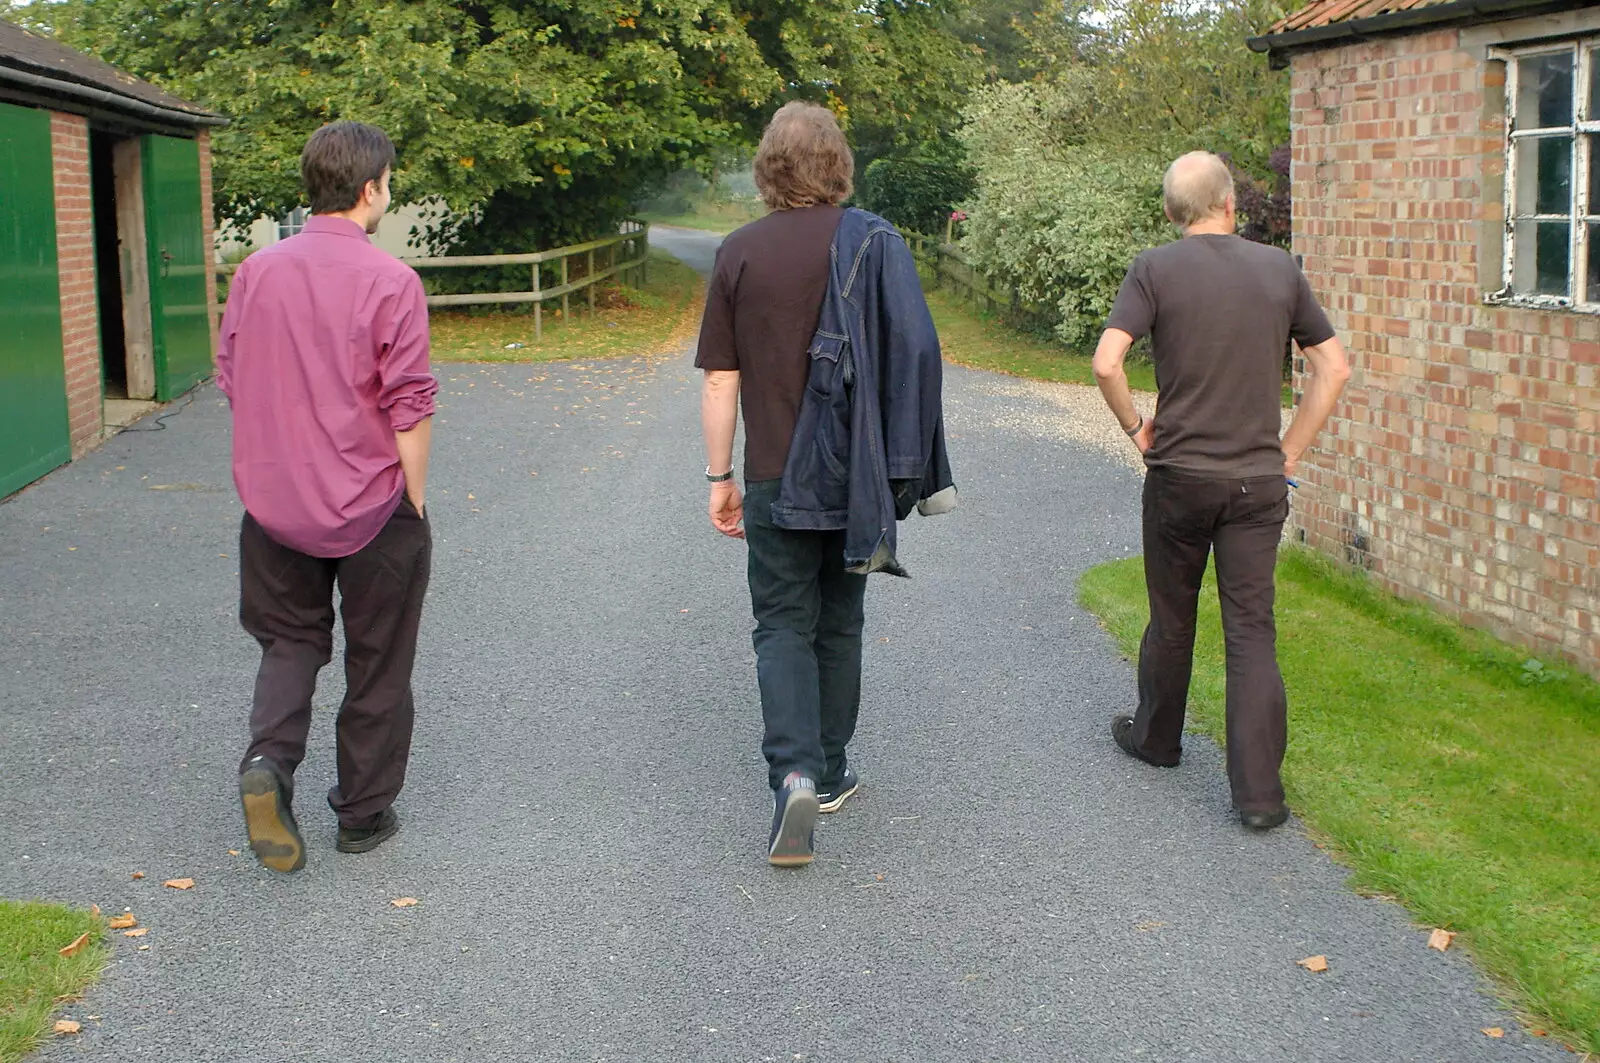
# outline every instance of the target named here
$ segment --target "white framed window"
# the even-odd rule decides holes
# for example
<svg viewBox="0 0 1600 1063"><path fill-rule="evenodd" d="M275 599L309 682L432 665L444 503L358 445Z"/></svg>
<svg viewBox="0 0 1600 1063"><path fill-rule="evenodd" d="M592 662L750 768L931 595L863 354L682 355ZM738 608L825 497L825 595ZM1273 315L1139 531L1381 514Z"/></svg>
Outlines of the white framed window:
<svg viewBox="0 0 1600 1063"><path fill-rule="evenodd" d="M308 216L307 208L299 206L278 220L278 239L283 240L300 233L303 229Z"/></svg>
<svg viewBox="0 0 1600 1063"><path fill-rule="evenodd" d="M1506 107L1507 123L1503 287L1494 300L1600 312L1600 150L1600 71L1600 37L1492 50L1491 57L1506 62Z"/></svg>

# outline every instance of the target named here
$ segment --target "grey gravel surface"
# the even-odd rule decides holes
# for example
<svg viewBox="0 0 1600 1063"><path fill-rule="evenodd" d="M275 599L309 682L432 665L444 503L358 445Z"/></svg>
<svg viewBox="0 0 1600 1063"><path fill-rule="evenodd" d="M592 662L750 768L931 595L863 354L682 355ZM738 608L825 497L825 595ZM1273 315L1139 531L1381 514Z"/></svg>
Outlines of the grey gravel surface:
<svg viewBox="0 0 1600 1063"><path fill-rule="evenodd" d="M1132 671L1074 597L1086 566L1135 552L1138 474L1121 458L1060 430L1061 404L970 371L948 373L948 427L963 506L950 517L911 520L901 537L911 581L874 576L869 595L864 709L854 752L863 792L819 826L820 860L805 871L773 871L762 860L768 819L741 544L715 536L705 519L695 373L687 353L662 359L531 366L445 365L430 502L437 546L416 684L419 719L400 836L368 856L339 856L322 792L333 780L332 712L343 687L336 667L325 674L296 807L312 848L307 869L289 877L265 871L246 852L234 786L256 653L235 622L237 505L229 479L227 409L210 386L156 432L128 432L0 509L0 895L132 910L151 933L140 940L113 935L110 967L73 1015L84 1034L50 1043L40 1060L1294 1061L1533 1061L1571 1058L1518 1029L1461 953L1432 953L1398 906L1357 898L1297 825L1258 837L1231 818L1218 750L1194 738L1178 771L1144 768L1113 749L1105 720L1130 702ZM1330 972L1311 975L1295 960L1325 953ZM705 237L660 241L704 257ZM180 875L197 881L187 893L161 887Z"/></svg>

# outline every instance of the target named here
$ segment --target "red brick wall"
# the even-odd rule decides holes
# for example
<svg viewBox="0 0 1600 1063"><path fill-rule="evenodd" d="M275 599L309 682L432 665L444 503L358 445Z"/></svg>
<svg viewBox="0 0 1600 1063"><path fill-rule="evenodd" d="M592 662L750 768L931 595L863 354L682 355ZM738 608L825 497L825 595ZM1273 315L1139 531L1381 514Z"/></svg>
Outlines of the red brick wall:
<svg viewBox="0 0 1600 1063"><path fill-rule="evenodd" d="M203 243L208 264L213 260L216 243L214 230L211 156L209 132L203 129L198 136ZM215 307L217 302L217 277L215 271L208 269L206 276L206 298L208 307ZM215 360L218 343L218 316L213 312L209 315L212 356Z"/></svg>
<svg viewBox="0 0 1600 1063"><path fill-rule="evenodd" d="M99 442L103 437L100 339L96 300L96 274L89 164L89 138L86 118L52 112L51 119L61 310L71 442L75 457Z"/></svg>
<svg viewBox="0 0 1600 1063"><path fill-rule="evenodd" d="M1600 316L1486 305L1482 296L1501 287L1497 231L1503 222L1503 66L1461 47L1455 29L1374 40L1298 55L1292 61L1294 248L1353 358L1354 377L1318 448L1308 458L1295 502L1297 533L1318 548L1370 569L1382 583L1546 655L1560 655L1600 673L1596 612L1600 597L1600 515L1595 490L1600 471Z"/></svg>

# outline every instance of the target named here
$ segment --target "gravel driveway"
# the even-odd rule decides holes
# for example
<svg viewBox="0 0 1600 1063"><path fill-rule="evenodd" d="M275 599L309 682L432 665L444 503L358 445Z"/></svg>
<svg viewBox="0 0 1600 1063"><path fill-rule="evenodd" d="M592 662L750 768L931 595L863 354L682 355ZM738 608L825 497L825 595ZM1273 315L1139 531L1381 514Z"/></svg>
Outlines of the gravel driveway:
<svg viewBox="0 0 1600 1063"><path fill-rule="evenodd" d="M338 856L321 791L333 781L332 713L321 711L298 782L310 864L293 877L266 872L246 853L234 786L256 651L235 623L237 504L229 479L227 409L210 386L155 432L128 432L0 508L0 895L133 910L150 935L113 938L110 968L73 1015L84 1034L52 1042L41 1060L449 1061L465 1060L860 1061L1552 1061L1571 1057L1522 1033L1460 953L1432 953L1398 906L1359 898L1296 824L1262 837L1237 826L1215 746L1191 739L1181 770L1146 769L1113 749L1105 720L1130 703L1133 673L1074 595L1085 567L1136 551L1138 471L1092 394L952 369L947 376L947 427L963 505L951 517L911 520L900 539L912 580L873 577L869 593L859 797L819 827L819 862L799 873L771 870L762 859L768 818L741 544L715 536L705 520L695 372L688 352L660 359L533 366L445 365L431 493L437 552L418 668L416 745L398 839L368 856ZM660 233L657 240L704 267L709 238ZM316 704L337 706L342 680L329 669ZM1313 975L1294 961L1325 953L1332 969Z"/></svg>

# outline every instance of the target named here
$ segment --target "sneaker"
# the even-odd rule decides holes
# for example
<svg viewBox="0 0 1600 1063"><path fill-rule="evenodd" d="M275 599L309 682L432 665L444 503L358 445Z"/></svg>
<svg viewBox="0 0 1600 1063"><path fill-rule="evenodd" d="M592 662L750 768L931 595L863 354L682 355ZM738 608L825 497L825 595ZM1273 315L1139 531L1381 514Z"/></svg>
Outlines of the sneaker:
<svg viewBox="0 0 1600 1063"><path fill-rule="evenodd" d="M860 786L860 781L855 771L847 764L838 782L832 786L828 786L818 790L817 797L819 804L819 813L833 813L841 807L845 800L856 793Z"/></svg>
<svg viewBox="0 0 1600 1063"><path fill-rule="evenodd" d="M1115 742L1126 754L1153 766L1170 768L1178 765L1179 759L1175 757L1169 761L1155 759L1142 752L1134 745L1131 735L1134 720L1132 716L1124 714L1113 717L1111 724L1111 732Z"/></svg>
<svg viewBox="0 0 1600 1063"><path fill-rule="evenodd" d="M361 829L341 826L338 831L337 850L342 853L363 853L374 849L398 832L400 824L397 814L391 808L383 810L373 827Z"/></svg>
<svg viewBox="0 0 1600 1063"><path fill-rule="evenodd" d="M249 759L241 773L239 781L241 800L251 848L264 866L285 873L299 870L305 864L305 847L292 811L292 782L275 762L263 755Z"/></svg>
<svg viewBox="0 0 1600 1063"><path fill-rule="evenodd" d="M798 772L790 772L776 795L775 811L769 845L769 861L773 866L796 867L810 864L814 857L814 828L819 808L817 790L814 781Z"/></svg>

